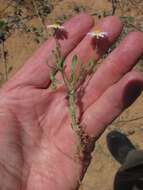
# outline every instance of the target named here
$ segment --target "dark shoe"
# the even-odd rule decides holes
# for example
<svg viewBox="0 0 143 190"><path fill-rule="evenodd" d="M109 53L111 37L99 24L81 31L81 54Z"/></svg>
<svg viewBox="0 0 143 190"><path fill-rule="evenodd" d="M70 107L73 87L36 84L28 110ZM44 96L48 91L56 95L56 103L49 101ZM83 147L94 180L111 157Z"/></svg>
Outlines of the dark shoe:
<svg viewBox="0 0 143 190"><path fill-rule="evenodd" d="M108 132L107 139L107 145L109 150L114 158L121 164L123 164L129 152L130 151L135 149L134 145L133 145L127 137L123 134L117 131L113 131L109 133Z"/></svg>

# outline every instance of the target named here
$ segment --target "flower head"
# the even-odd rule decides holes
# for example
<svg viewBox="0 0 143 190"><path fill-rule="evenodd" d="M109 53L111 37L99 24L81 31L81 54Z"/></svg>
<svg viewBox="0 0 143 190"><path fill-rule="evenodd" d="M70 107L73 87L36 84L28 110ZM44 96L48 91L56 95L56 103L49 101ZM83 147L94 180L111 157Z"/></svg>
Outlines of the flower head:
<svg viewBox="0 0 143 190"><path fill-rule="evenodd" d="M51 35L55 37L57 39L66 39L67 37L67 32L64 26L62 26L58 24L50 24L52 25L47 25L47 29L52 29L52 31Z"/></svg>
<svg viewBox="0 0 143 190"><path fill-rule="evenodd" d="M108 33L106 32L101 32L100 30L96 30L93 32L89 32L88 35L89 35L96 38L96 39L105 38L106 37Z"/></svg>
<svg viewBox="0 0 143 190"><path fill-rule="evenodd" d="M63 28L65 27L58 24L50 24L52 25L47 25L47 29L62 30L65 29Z"/></svg>

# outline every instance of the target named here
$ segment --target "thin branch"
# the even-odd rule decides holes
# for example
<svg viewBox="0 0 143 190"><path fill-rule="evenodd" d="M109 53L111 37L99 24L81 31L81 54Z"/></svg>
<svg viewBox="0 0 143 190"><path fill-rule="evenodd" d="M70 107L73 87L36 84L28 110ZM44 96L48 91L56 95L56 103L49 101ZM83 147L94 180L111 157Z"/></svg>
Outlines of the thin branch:
<svg viewBox="0 0 143 190"><path fill-rule="evenodd" d="M114 15L116 11L117 7L117 0L112 0L112 15Z"/></svg>

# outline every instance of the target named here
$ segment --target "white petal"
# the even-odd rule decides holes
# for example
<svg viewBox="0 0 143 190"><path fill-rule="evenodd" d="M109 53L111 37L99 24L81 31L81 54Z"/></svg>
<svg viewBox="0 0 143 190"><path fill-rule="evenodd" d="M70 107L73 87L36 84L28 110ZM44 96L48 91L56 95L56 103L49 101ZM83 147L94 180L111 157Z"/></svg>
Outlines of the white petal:
<svg viewBox="0 0 143 190"><path fill-rule="evenodd" d="M47 25L48 30L49 28L58 29L64 29L64 26L62 26L55 24L51 24L53 25Z"/></svg>
<svg viewBox="0 0 143 190"><path fill-rule="evenodd" d="M100 35L99 33L99 37L104 38L105 36L105 35L101 33Z"/></svg>
<svg viewBox="0 0 143 190"><path fill-rule="evenodd" d="M107 36L109 34L106 32L102 32L100 33L104 36Z"/></svg>
<svg viewBox="0 0 143 190"><path fill-rule="evenodd" d="M108 33L106 32L100 32L96 31L94 32L90 32L86 34L89 35L93 37L96 37L97 39L104 38L106 36L107 36Z"/></svg>
<svg viewBox="0 0 143 190"><path fill-rule="evenodd" d="M94 32L90 32L86 34L89 35L93 37L97 36L96 35L96 33Z"/></svg>
<svg viewBox="0 0 143 190"><path fill-rule="evenodd" d="M53 25L48 25L45 27L49 28L53 28Z"/></svg>

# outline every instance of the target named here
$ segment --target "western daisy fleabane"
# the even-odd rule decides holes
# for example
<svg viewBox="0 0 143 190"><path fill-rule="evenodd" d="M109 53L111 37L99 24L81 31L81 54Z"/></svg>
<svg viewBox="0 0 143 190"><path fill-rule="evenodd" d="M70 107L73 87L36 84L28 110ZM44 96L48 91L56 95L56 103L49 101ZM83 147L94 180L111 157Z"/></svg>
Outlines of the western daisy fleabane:
<svg viewBox="0 0 143 190"><path fill-rule="evenodd" d="M91 35L89 36L94 37L97 39L104 38L106 37L108 33L107 32L103 32L99 30L95 30L95 31L87 33L87 35Z"/></svg>
<svg viewBox="0 0 143 190"><path fill-rule="evenodd" d="M63 30L64 28L65 27L58 24L50 24L52 25L47 25L47 29L52 29L59 30Z"/></svg>

